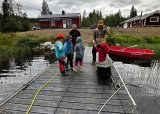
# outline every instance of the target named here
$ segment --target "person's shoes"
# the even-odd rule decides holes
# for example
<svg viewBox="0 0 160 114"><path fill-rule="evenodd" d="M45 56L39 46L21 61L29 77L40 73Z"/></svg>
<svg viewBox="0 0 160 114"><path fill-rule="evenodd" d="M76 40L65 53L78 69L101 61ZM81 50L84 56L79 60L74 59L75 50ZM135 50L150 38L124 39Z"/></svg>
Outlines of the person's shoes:
<svg viewBox="0 0 160 114"><path fill-rule="evenodd" d="M69 74L63 73L62 72L62 76L69 76Z"/></svg>
<svg viewBox="0 0 160 114"><path fill-rule="evenodd" d="M67 66L66 71L69 71L69 68Z"/></svg>
<svg viewBox="0 0 160 114"><path fill-rule="evenodd" d="M54 64L57 64L58 62L59 61L55 61Z"/></svg>
<svg viewBox="0 0 160 114"><path fill-rule="evenodd" d="M83 67L81 65L80 67L80 71L82 72L83 71Z"/></svg>
<svg viewBox="0 0 160 114"><path fill-rule="evenodd" d="M90 64L95 65L95 61L91 61L93 62Z"/></svg>
<svg viewBox="0 0 160 114"><path fill-rule="evenodd" d="M75 72L77 72L77 67L74 67L73 70Z"/></svg>
<svg viewBox="0 0 160 114"><path fill-rule="evenodd" d="M71 67L70 70L73 70L73 67Z"/></svg>

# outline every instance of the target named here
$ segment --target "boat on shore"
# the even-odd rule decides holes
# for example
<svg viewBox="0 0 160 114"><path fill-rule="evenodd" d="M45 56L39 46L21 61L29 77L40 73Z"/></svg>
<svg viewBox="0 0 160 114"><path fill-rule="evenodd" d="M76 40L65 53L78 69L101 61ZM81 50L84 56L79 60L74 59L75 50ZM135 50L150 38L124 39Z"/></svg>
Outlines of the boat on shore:
<svg viewBox="0 0 160 114"><path fill-rule="evenodd" d="M109 55L113 55L125 57L129 58L138 59L148 59L153 57L154 53L154 51L153 50L145 49L134 48L128 47L114 46L109 46Z"/></svg>

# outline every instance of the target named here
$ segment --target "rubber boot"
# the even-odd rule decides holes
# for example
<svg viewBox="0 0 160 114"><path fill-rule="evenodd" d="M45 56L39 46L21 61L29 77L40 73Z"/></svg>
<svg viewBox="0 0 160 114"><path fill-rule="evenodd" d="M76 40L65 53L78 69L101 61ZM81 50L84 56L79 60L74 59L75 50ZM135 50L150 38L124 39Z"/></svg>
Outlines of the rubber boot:
<svg viewBox="0 0 160 114"><path fill-rule="evenodd" d="M80 71L82 72L83 71L83 67L81 65L80 67Z"/></svg>
<svg viewBox="0 0 160 114"><path fill-rule="evenodd" d="M76 65L73 69L74 72L77 72L77 67Z"/></svg>

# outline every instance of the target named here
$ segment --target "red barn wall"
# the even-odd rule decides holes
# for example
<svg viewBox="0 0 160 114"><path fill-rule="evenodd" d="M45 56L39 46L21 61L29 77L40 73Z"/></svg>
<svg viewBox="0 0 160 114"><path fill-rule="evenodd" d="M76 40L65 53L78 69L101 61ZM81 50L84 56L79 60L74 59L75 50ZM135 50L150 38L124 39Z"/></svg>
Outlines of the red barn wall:
<svg viewBox="0 0 160 114"><path fill-rule="evenodd" d="M76 24L79 29L80 26L80 19L78 18L73 18L72 20L72 24Z"/></svg>
<svg viewBox="0 0 160 114"><path fill-rule="evenodd" d="M39 24L41 28L51 28L51 21L39 21ZM81 23L81 18L79 17L75 18L70 18L72 19L72 23L70 24L76 24L78 28L80 27ZM63 19L55 21L55 27L58 28L63 28ZM67 18L66 17L66 19L67 19Z"/></svg>
<svg viewBox="0 0 160 114"><path fill-rule="evenodd" d="M40 21L39 24L41 28L51 28L51 21Z"/></svg>
<svg viewBox="0 0 160 114"><path fill-rule="evenodd" d="M57 20L59 21L55 21L55 27L58 28L62 28L63 27L63 23L62 20Z"/></svg>

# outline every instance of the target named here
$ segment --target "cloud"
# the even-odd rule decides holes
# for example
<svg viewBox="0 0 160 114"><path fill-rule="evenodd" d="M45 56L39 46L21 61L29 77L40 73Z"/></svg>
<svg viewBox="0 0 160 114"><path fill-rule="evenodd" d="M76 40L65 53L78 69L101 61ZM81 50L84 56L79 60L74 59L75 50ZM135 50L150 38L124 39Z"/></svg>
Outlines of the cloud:
<svg viewBox="0 0 160 114"><path fill-rule="evenodd" d="M67 14L68 13L76 13L78 12L82 14L85 9L87 13L88 13L94 10L92 9L101 10L102 12L102 13L104 16L116 13L120 10L118 9L120 9L123 16L128 16L130 13L131 8L133 4L137 10L138 14L142 11L147 13L158 9L159 8L160 0L151 0L153 1L147 0L46 0L50 9L54 14L61 13L62 10L65 10ZM26 14L30 17L37 17L39 16L41 12L42 4L43 0L32 0L28 2L28 0L14 0L14 3L20 3L22 6L22 11L28 13ZM4 0L0 0L1 5L2 3L2 1Z"/></svg>

